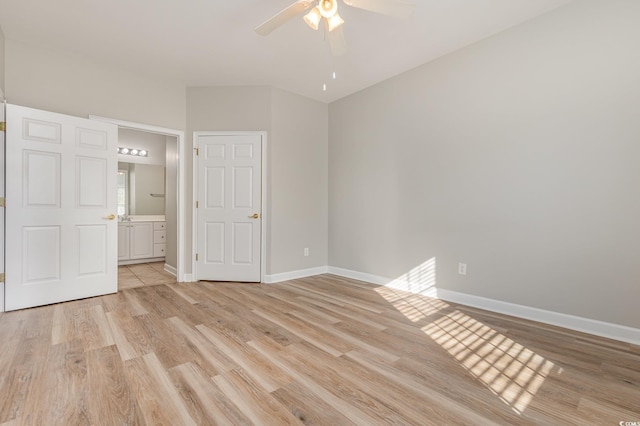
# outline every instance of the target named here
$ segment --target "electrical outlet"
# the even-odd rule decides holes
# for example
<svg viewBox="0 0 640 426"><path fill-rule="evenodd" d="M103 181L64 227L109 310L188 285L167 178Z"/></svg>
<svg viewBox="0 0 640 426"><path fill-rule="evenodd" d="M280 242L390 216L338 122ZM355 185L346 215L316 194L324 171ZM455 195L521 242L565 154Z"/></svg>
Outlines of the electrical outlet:
<svg viewBox="0 0 640 426"><path fill-rule="evenodd" d="M304 256L307 257L309 256L309 248L304 248Z"/></svg>
<svg viewBox="0 0 640 426"><path fill-rule="evenodd" d="M463 263L459 263L458 268L458 274L462 275L466 275L467 273L467 264Z"/></svg>

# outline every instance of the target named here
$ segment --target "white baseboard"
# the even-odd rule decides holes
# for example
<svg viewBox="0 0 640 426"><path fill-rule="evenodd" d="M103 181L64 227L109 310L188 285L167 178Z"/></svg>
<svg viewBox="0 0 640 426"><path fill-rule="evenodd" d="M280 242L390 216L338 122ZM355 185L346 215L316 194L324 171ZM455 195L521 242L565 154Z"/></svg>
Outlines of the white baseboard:
<svg viewBox="0 0 640 426"><path fill-rule="evenodd" d="M0 283L0 312L4 312L5 310L5 306L4 293L5 295L4 288L4 283Z"/></svg>
<svg viewBox="0 0 640 426"><path fill-rule="evenodd" d="M469 306L518 317L586 333L630 343L640 346L640 329L605 322L541 309L457 292L448 290L440 289L437 294L440 299Z"/></svg>
<svg viewBox="0 0 640 426"><path fill-rule="evenodd" d="M328 272L328 268L325 266L319 267L293 271L288 272L269 275L265 275L263 279L263 283L276 283L284 281L302 278L317 275L323 274Z"/></svg>
<svg viewBox="0 0 640 426"><path fill-rule="evenodd" d="M177 277L177 269L174 267L165 263L164 266L164 271L174 276L175 277Z"/></svg>
<svg viewBox="0 0 640 426"><path fill-rule="evenodd" d="M192 282L196 282L194 279L194 274L189 274L185 273L184 275L183 273L183 280L178 282L188 282L186 283Z"/></svg>
<svg viewBox="0 0 640 426"><path fill-rule="evenodd" d="M640 345L640 329L600 321L541 309L511 303L433 287L413 292L468 306L557 326L603 337ZM398 280L393 280L380 276L334 267L327 267L328 273L344 277L373 283L409 291L408 287L402 287L404 283Z"/></svg>
<svg viewBox="0 0 640 426"><path fill-rule="evenodd" d="M380 276L329 266L328 269L328 273L344 277L358 280L406 291L431 297L438 298L438 291L436 287L424 287L416 288L416 285L400 279L391 279Z"/></svg>
<svg viewBox="0 0 640 426"><path fill-rule="evenodd" d="M158 257L154 258L135 259L127 260L122 260L118 261L118 266L133 265L135 264L152 263L163 261L165 260L165 257Z"/></svg>

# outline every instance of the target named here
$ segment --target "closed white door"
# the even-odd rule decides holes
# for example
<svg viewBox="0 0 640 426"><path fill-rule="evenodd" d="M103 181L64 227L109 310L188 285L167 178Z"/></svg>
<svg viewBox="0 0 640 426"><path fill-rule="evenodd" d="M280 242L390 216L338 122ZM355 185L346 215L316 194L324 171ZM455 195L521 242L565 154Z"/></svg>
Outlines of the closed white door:
<svg viewBox="0 0 640 426"><path fill-rule="evenodd" d="M247 134L225 135L197 131L194 135L194 144L197 149L196 164L198 185L197 198L197 248L196 277L200 280L260 282L262 216L261 218L261 188L262 134Z"/></svg>
<svg viewBox="0 0 640 426"><path fill-rule="evenodd" d="M7 104L6 149L7 166L6 199L6 311L117 292L117 222L116 217L117 129L115 125Z"/></svg>

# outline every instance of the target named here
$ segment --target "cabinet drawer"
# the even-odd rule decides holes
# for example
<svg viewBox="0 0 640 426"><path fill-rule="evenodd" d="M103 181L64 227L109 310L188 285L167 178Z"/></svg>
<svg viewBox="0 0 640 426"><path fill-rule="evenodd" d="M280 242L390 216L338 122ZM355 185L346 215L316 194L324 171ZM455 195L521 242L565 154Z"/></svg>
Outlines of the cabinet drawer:
<svg viewBox="0 0 640 426"><path fill-rule="evenodd" d="M165 255L165 244L154 244L153 255L153 257L164 257Z"/></svg>
<svg viewBox="0 0 640 426"><path fill-rule="evenodd" d="M162 230L166 229L166 222L154 222L154 230Z"/></svg>
<svg viewBox="0 0 640 426"><path fill-rule="evenodd" d="M166 238L166 231L164 230L154 230L153 240L154 244L163 243L164 245Z"/></svg>

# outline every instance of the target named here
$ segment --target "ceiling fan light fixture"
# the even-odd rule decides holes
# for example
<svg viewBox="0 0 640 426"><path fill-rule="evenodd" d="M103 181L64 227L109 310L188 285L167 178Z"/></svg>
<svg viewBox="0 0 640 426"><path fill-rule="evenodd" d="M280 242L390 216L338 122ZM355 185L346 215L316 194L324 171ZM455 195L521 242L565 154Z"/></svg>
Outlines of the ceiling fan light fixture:
<svg viewBox="0 0 640 426"><path fill-rule="evenodd" d="M309 26L310 27L315 30L318 30L320 21L321 21L322 17L320 10L318 6L312 8L311 11L304 16L304 20Z"/></svg>
<svg viewBox="0 0 640 426"><path fill-rule="evenodd" d="M328 19L334 16L337 12L337 0L319 0L318 8L320 13L323 17Z"/></svg>
<svg viewBox="0 0 640 426"><path fill-rule="evenodd" d="M340 17L338 13L335 13L332 17L327 19L328 24L328 28L330 32L344 24L344 20Z"/></svg>

